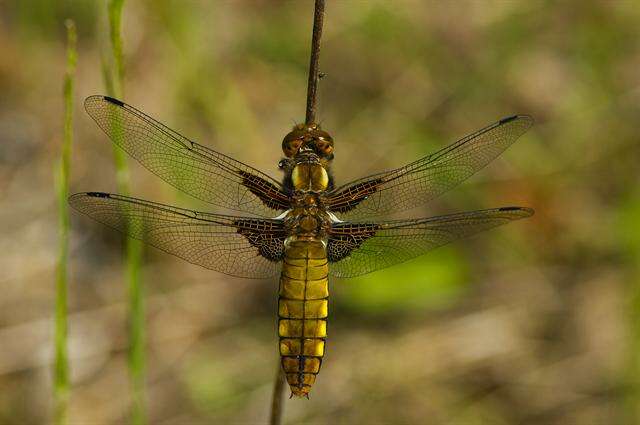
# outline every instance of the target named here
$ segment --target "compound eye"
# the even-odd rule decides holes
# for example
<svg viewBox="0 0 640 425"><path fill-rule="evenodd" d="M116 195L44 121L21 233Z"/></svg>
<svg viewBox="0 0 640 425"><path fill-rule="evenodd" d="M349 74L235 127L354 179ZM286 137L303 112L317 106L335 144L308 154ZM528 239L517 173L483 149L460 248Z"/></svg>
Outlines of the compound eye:
<svg viewBox="0 0 640 425"><path fill-rule="evenodd" d="M288 157L292 157L296 155L302 144L302 140L296 139L294 140L284 141L283 144L283 150L284 154Z"/></svg>
<svg viewBox="0 0 640 425"><path fill-rule="evenodd" d="M333 151L333 146L331 142L324 140L321 139L316 142L316 147L318 151L321 155L326 156L331 155Z"/></svg>

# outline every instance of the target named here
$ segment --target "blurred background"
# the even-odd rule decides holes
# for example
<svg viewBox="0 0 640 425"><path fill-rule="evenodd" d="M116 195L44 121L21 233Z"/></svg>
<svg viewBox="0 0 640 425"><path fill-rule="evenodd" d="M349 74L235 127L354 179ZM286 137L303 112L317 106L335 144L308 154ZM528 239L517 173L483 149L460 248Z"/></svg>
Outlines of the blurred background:
<svg viewBox="0 0 640 425"><path fill-rule="evenodd" d="M640 417L640 166L640 5L633 1L506 2L340 1L328 1L320 63L319 119L336 141L335 177L338 183L411 162L507 115L527 112L537 124L502 156L459 187L422 208L403 213L414 217L509 205L534 206L536 216L448 246L410 262L360 278L331 282L329 336L326 357L310 400L285 400L285 423L579 424L632 423ZM0 7L0 424L46 423L51 421L54 293L58 237L54 172L62 144L65 18L73 18L79 31L75 134L72 165L72 191L117 191L111 144L81 108L84 97L105 92L101 64L109 49L104 1L4 0ZM128 0L124 6L123 29L126 75L124 100L191 138L279 178L280 142L294 123L303 121L313 6L312 1L222 1ZM266 423L277 359L276 328L276 281L242 280L200 268L149 247L141 270L147 290L147 393L149 423ZM131 402L126 364L127 330L122 236L72 212L69 338L72 384L70 423L126 423ZM134 162L130 163L133 196L203 210L214 210L180 193Z"/></svg>

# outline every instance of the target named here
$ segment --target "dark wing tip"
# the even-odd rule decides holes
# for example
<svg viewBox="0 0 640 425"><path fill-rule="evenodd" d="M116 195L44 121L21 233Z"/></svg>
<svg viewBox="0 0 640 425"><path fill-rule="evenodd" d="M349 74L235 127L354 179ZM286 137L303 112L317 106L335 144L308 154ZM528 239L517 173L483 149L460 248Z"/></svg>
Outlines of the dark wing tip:
<svg viewBox="0 0 640 425"><path fill-rule="evenodd" d="M103 96L104 100L118 106L124 106L124 103L121 101L117 99L107 96Z"/></svg>
<svg viewBox="0 0 640 425"><path fill-rule="evenodd" d="M498 209L499 211L504 212L516 212L520 213L521 218L525 218L534 215L535 211L531 208L525 207L521 207L512 206L508 207L502 207Z"/></svg>
<svg viewBox="0 0 640 425"><path fill-rule="evenodd" d="M525 133L533 124L534 122L533 116L520 114L518 115L514 115L507 117L503 118L497 122L497 126L499 126L513 122L518 121L523 128Z"/></svg>
<svg viewBox="0 0 640 425"><path fill-rule="evenodd" d="M109 198L111 195L109 193L99 192L86 192L85 195L90 197Z"/></svg>
<svg viewBox="0 0 640 425"><path fill-rule="evenodd" d="M534 119L530 115L518 114L514 115L503 118L499 120L498 124L502 125L519 119L520 120L527 122L533 123Z"/></svg>
<svg viewBox="0 0 640 425"><path fill-rule="evenodd" d="M99 198L110 198L112 194L101 192L79 192L81 193L76 193L68 197L68 202L72 205L79 199L88 197Z"/></svg>
<svg viewBox="0 0 640 425"><path fill-rule="evenodd" d="M85 99L84 104L86 110L90 110L92 106L97 103L105 101L110 103L121 107L125 106L124 102L109 96L99 95L91 95Z"/></svg>
<svg viewBox="0 0 640 425"><path fill-rule="evenodd" d="M518 118L518 115L511 115L513 116L506 117L499 120L499 124L504 124L514 120Z"/></svg>

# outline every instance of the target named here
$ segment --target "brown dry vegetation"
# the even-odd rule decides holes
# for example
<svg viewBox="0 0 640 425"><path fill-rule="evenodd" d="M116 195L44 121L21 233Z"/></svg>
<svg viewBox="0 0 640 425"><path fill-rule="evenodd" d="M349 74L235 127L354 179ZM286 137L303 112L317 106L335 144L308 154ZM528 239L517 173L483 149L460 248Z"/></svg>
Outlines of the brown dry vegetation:
<svg viewBox="0 0 640 425"><path fill-rule="evenodd" d="M634 1L588 2L393 2L328 2L322 52L318 118L336 141L335 175L339 182L409 162L506 115L528 112L538 123L502 157L460 187L408 215L418 216L505 205L534 206L535 217L452 245L411 262L358 279L333 282L327 359L309 400L286 400L285 423L417 423L446 424L631 423L639 418L640 336L638 329L640 266L640 7ZM110 143L81 109L83 97L102 92L101 55L108 46L105 9L100 1L8 1L0 3L0 352L0 423L42 423L50 421L57 221L53 174L62 138L64 51L64 17L76 20L79 40L75 137L72 165L72 190L116 191ZM281 140L295 121L303 121L312 7L311 2L131 0L125 4L123 32L127 62L127 101L187 136L276 176ZM149 248L142 270L147 289L147 392L150 423L250 423L266 421L277 353L275 330L276 282L245 280L222 276ZM71 423L118 423L126 420L130 402L126 363L125 288L123 282L122 237L74 213L70 258L70 348L72 393L69 416ZM137 197L207 210L132 162L132 194Z"/></svg>

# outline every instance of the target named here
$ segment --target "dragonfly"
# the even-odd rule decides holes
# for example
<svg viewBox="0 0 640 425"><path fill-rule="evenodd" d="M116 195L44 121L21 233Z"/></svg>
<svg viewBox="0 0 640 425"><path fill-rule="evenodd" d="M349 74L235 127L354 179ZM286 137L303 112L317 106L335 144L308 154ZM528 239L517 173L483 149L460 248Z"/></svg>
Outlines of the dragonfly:
<svg viewBox="0 0 640 425"><path fill-rule="evenodd" d="M77 193L68 198L72 207L101 223L192 263L229 275L244 278L271 278L279 275L278 304L278 331L281 366L293 396L308 397L322 364L327 336L329 277L346 278L363 275L412 259L450 242L517 220L533 216L531 208L513 206L413 219L379 220L373 218L422 205L457 185L491 162L531 127L533 119L525 115L510 116L473 133L434 153L401 167L337 186L330 170L334 155L334 139L317 124L298 124L283 138L282 145L283 157L277 165L284 175L281 181L221 153L192 141L124 102L107 96L96 95L87 98L84 104L86 111L113 142L153 173L178 189L202 201L245 214L227 215L181 208L112 193L94 192Z"/></svg>

